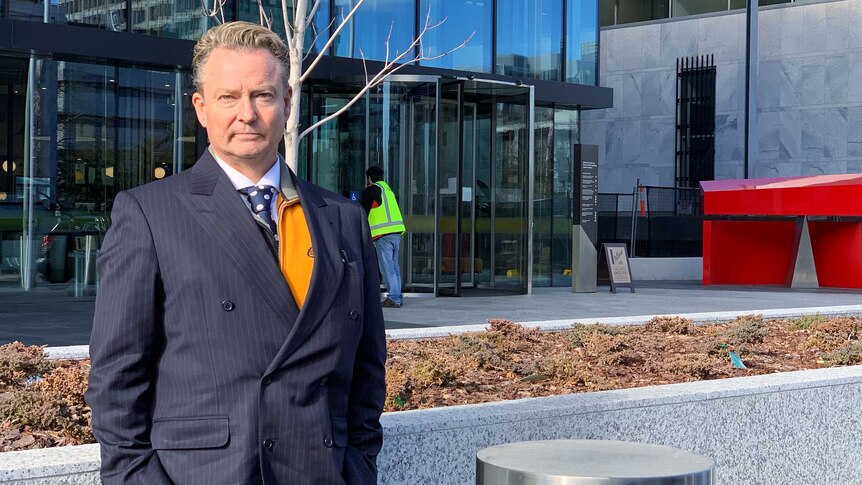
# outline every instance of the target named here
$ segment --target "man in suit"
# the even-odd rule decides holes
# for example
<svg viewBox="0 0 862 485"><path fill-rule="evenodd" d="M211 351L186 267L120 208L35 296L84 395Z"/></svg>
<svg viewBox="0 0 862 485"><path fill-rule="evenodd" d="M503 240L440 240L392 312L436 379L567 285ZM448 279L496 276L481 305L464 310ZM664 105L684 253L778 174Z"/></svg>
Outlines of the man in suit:
<svg viewBox="0 0 862 485"><path fill-rule="evenodd" d="M382 444L380 417L385 393L384 376L385 344L376 258L364 212L359 205L296 178L277 153L289 108L286 47L273 32L251 23L233 22L209 30L196 45L193 63L196 92L192 98L200 123L206 128L211 146L191 170L118 194L98 263L101 280L90 347L92 363L87 399L93 409L93 431L101 446L102 480L104 484L290 484L376 484L376 456Z"/></svg>

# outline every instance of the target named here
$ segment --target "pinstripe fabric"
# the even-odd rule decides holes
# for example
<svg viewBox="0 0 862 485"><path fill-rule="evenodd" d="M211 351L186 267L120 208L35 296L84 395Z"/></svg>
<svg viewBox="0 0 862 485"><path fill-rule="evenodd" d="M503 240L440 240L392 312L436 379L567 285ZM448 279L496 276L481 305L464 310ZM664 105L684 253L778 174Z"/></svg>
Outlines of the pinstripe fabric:
<svg viewBox="0 0 862 485"><path fill-rule="evenodd" d="M102 481L107 484L376 484L376 456L382 443L379 418L383 403L385 344L376 258L362 207L303 181L295 180L311 234L316 259L306 304L301 313L249 210L208 152L190 171L118 194L98 265L101 281L90 348L92 363L87 401L93 407L93 428L102 450Z"/></svg>

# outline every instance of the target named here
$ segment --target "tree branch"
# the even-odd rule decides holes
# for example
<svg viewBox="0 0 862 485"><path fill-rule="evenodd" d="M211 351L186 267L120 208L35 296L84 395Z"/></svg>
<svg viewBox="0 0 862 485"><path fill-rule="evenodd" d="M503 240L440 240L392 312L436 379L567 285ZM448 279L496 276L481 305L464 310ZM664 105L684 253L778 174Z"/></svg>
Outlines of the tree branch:
<svg viewBox="0 0 862 485"><path fill-rule="evenodd" d="M312 22L311 27L315 33L315 35L310 44L311 48L315 46L320 36L324 32L318 32L314 24ZM330 21L326 28L326 31L329 31L335 20L333 17ZM314 53L309 50L303 58L303 61L309 56Z"/></svg>
<svg viewBox="0 0 862 485"><path fill-rule="evenodd" d="M292 28L288 19L288 15L287 0L282 0L282 13L283 21L285 29L285 34L288 46L292 48L293 44Z"/></svg>
<svg viewBox="0 0 862 485"><path fill-rule="evenodd" d="M475 34L475 30L461 44L435 56L426 56L422 50L408 62L400 63L412 49L421 44L423 38L428 32L441 26L446 18L436 23L432 24L430 20L430 9L423 29L406 50L397 55L394 59L388 61L389 49L389 37L387 37L387 60L381 70L369 81L368 74L364 52L360 49L360 53L362 58L365 71L366 84L347 104L333 113L316 122L300 133L297 139L297 143L316 128L337 117L349 109L371 89L377 86L387 78L404 67L415 62L438 59L466 46ZM393 29L390 28L390 36ZM308 73L310 69L305 72Z"/></svg>
<svg viewBox="0 0 862 485"><path fill-rule="evenodd" d="M314 68L319 62L330 47L346 24L351 20L355 13L365 0L358 0L356 4L342 21L336 30L332 34L318 55L305 71L300 79L300 83L304 82L308 77Z"/></svg>
<svg viewBox="0 0 862 485"><path fill-rule="evenodd" d="M321 0L315 0L315 2L310 12L307 17L306 22L306 28L313 23L313 20L315 16Z"/></svg>
<svg viewBox="0 0 862 485"><path fill-rule="evenodd" d="M201 0L202 9L202 13L207 17L214 19L217 23L224 23L224 6L227 0L213 0L213 7L209 8L205 0Z"/></svg>
<svg viewBox="0 0 862 485"><path fill-rule="evenodd" d="M259 21L261 25L266 27L271 30L272 26L272 18L268 16L265 10L261 0L257 0L258 7L259 11Z"/></svg>
<svg viewBox="0 0 862 485"><path fill-rule="evenodd" d="M394 17L390 24L390 28L385 41L385 62L388 62L389 60L390 43L392 34L394 27L395 20Z"/></svg>
<svg viewBox="0 0 862 485"><path fill-rule="evenodd" d="M368 72L366 60L363 49L362 50L361 45L359 48L361 57L362 59L364 74L365 79L365 83L368 84Z"/></svg>

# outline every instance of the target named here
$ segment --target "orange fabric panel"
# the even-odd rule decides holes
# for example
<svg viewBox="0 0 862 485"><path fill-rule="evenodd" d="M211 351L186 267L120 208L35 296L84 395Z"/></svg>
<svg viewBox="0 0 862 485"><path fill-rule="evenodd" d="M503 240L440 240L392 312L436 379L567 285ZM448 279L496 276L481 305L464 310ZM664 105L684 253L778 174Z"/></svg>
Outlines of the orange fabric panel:
<svg viewBox="0 0 862 485"><path fill-rule="evenodd" d="M299 199L285 201L279 194L278 201L279 260L282 273L285 277L298 308L302 309L309 287L314 264L314 253L309 229Z"/></svg>

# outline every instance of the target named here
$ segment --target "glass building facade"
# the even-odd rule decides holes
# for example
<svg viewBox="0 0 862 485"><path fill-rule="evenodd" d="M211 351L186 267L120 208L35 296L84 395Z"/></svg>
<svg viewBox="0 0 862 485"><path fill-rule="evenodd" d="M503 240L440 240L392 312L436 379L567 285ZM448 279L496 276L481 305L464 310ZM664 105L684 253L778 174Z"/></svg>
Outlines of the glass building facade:
<svg viewBox="0 0 862 485"><path fill-rule="evenodd" d="M497 288L525 292L533 286L568 285L571 256L572 154L578 140L580 110L610 105L610 91L598 86L598 0L415 0L367 0L325 54L330 61L302 87L302 125L307 126L342 108L361 88L361 58L371 62L390 60L408 48L427 23L434 25L404 58L425 57L371 91L345 113L311 133L302 143L299 175L347 197L363 189L365 168L376 163L382 165L406 215L408 230L402 250L406 290L447 294L470 288ZM187 0L63 0L47 3L30 0L0 0L0 28L27 41L0 39L0 291L55 291L90 299L97 288L94 260L110 220L112 201L117 192L176 173L192 166L208 142L197 124L191 102L190 62L192 42L216 22L202 14L201 3ZM322 1L305 41L312 55L322 50L340 18L356 4L349 0ZM221 17L259 22L262 14L255 2L225 2ZM284 32L279 1L265 0L261 5L275 32ZM441 57L467 39L466 46Z"/></svg>

